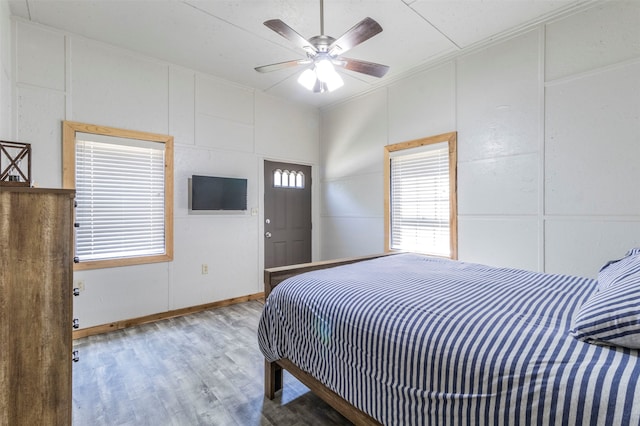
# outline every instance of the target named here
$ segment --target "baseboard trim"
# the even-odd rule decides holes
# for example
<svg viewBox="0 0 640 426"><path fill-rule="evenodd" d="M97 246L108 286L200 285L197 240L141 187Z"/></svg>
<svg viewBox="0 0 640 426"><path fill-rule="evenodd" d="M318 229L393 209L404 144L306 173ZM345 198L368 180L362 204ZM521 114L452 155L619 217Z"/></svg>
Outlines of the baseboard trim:
<svg viewBox="0 0 640 426"><path fill-rule="evenodd" d="M264 298L264 292L214 302L206 304L179 309L126 320L118 321L112 323L90 327L73 331L73 339L77 339L94 335L106 333L131 327L144 324L195 313L214 308L217 308Z"/></svg>

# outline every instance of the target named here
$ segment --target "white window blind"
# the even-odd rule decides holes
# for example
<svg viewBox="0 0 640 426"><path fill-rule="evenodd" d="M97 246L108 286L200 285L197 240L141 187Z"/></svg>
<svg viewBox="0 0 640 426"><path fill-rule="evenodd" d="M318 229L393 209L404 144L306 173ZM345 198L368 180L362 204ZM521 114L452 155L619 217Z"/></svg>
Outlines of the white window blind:
<svg viewBox="0 0 640 426"><path fill-rule="evenodd" d="M165 144L118 138L101 138L96 135L77 134L76 145L76 222L80 225L76 230L76 256L82 261L100 260L165 254L164 169Z"/></svg>
<svg viewBox="0 0 640 426"><path fill-rule="evenodd" d="M390 158L391 162L390 202L391 222L390 244L392 249L418 252L444 256L451 256L450 237L450 196L449 173L449 149L447 141L428 145L418 148L393 152Z"/></svg>

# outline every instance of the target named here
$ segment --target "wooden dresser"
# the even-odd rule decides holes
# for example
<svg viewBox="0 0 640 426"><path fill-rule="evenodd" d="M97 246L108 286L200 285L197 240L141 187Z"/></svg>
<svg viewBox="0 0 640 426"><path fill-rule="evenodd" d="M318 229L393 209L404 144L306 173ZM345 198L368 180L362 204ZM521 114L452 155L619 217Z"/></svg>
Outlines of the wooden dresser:
<svg viewBox="0 0 640 426"><path fill-rule="evenodd" d="M51 425L58 426L71 425L72 359L73 214L74 191L8 187L0 187L0 425Z"/></svg>

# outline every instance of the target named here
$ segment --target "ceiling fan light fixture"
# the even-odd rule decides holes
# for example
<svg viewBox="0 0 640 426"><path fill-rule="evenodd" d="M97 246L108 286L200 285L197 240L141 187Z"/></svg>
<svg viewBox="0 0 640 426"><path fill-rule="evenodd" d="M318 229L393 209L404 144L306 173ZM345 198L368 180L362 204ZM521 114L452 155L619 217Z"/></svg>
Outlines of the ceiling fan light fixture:
<svg viewBox="0 0 640 426"><path fill-rule="evenodd" d="M325 83L329 92L331 92L343 86L344 84L343 80L337 72L334 67L330 59L323 59L315 63L315 68L317 77L321 82Z"/></svg>
<svg viewBox="0 0 640 426"><path fill-rule="evenodd" d="M331 75L330 73L329 79L323 82L326 84L327 88L328 91L331 92L337 89L338 89L344 85L344 81L338 73L334 71Z"/></svg>
<svg viewBox="0 0 640 426"><path fill-rule="evenodd" d="M331 73L321 73L316 66L312 69L307 69L303 72L302 72L298 78L297 82L311 92L318 93L331 92L343 86L344 82L340 75L335 70Z"/></svg>
<svg viewBox="0 0 640 426"><path fill-rule="evenodd" d="M315 72L309 68L302 72L297 81L301 85L310 91L313 91L316 84L317 77Z"/></svg>
<svg viewBox="0 0 640 426"><path fill-rule="evenodd" d="M331 92L343 86L344 82L340 75L338 74L330 60L326 59L315 62L313 68L309 68L302 72L298 78L298 83L310 91L317 93Z"/></svg>
<svg viewBox="0 0 640 426"><path fill-rule="evenodd" d="M314 92L312 93L323 93L328 91L327 86L326 88L326 83L321 82L320 80L316 79L315 84L312 91Z"/></svg>
<svg viewBox="0 0 640 426"><path fill-rule="evenodd" d="M333 65L330 60L326 59L322 59L315 62L315 68L318 79L324 82L329 82L334 78L334 74L337 74Z"/></svg>

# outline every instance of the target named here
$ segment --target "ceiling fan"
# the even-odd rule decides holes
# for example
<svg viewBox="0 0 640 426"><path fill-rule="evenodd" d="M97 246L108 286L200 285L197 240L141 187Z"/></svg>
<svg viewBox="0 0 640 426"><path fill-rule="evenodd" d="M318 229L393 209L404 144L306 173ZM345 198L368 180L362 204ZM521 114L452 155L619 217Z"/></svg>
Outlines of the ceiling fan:
<svg viewBox="0 0 640 426"><path fill-rule="evenodd" d="M324 34L324 23L323 0L320 0L320 27L321 35L315 36L307 40L278 18L266 21L264 25L304 50L308 56L304 59L294 60L256 67L255 70L259 72L269 72L299 66L307 66L306 70L298 77L298 82L309 90L318 93L335 90L344 84L342 79L335 69L337 67L381 78L389 71L389 66L340 56L344 53L381 32L382 28L374 19L367 17L358 23L337 39Z"/></svg>

